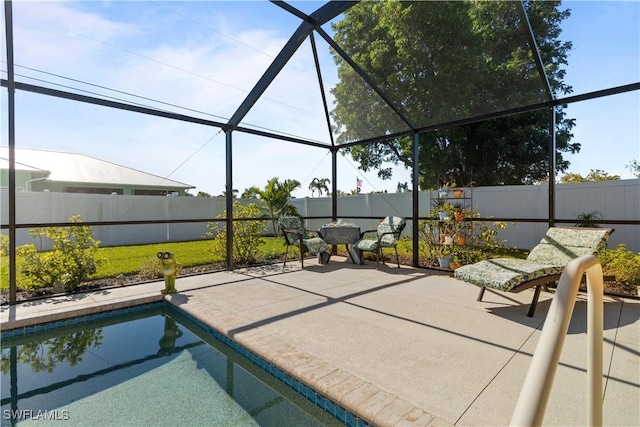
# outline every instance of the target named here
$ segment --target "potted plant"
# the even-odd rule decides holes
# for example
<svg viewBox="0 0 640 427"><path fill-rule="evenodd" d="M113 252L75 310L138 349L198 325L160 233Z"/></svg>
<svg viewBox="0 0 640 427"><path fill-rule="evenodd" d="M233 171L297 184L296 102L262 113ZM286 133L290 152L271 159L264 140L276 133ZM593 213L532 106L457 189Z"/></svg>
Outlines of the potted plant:
<svg viewBox="0 0 640 427"><path fill-rule="evenodd" d="M454 246L451 242L447 244L441 244L439 247L437 259L439 264L441 268L450 268L450 265L453 259Z"/></svg>
<svg viewBox="0 0 640 427"><path fill-rule="evenodd" d="M462 198L464 194L464 190L461 188L457 188L453 189L453 194L454 198L458 198L456 199Z"/></svg>
<svg viewBox="0 0 640 427"><path fill-rule="evenodd" d="M442 199L443 198L448 198L449 194L452 190L452 188L456 186L455 182L452 183L447 181L442 184L438 190L438 197Z"/></svg>
<svg viewBox="0 0 640 427"><path fill-rule="evenodd" d="M443 199L439 198L433 201L432 205L433 207L431 212L431 216L438 216L439 220L444 221L449 219L452 209L451 205Z"/></svg>
<svg viewBox="0 0 640 427"><path fill-rule="evenodd" d="M575 226L578 227L588 227L599 228L600 226L598 222L602 220L603 216L602 212L595 210L597 211L582 212L576 217L577 222Z"/></svg>
<svg viewBox="0 0 640 427"><path fill-rule="evenodd" d="M455 204L454 206L453 204L454 213L454 217L456 221L460 222L464 221L465 216L463 206L460 204Z"/></svg>

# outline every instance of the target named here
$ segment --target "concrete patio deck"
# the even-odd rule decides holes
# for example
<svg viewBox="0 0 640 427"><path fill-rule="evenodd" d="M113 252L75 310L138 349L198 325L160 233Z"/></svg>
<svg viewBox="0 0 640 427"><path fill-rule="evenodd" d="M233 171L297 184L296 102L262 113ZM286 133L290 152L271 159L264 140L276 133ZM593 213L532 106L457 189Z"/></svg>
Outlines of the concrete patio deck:
<svg viewBox="0 0 640 427"><path fill-rule="evenodd" d="M485 293L484 302L476 302L478 287L427 270L384 266L378 271L373 263L354 265L336 256L328 265L319 265L312 259L305 260L304 270L295 262L263 267L179 278L176 285L179 292L165 299L217 329L365 419L378 425L508 425L553 295L542 293L535 317L525 317L533 290L517 294ZM606 426L640 425L640 300L605 296L604 345L604 386L603 421ZM1 308L2 330L163 299L161 281L31 302ZM544 420L544 425L586 425L587 344L586 331L586 294L578 298Z"/></svg>

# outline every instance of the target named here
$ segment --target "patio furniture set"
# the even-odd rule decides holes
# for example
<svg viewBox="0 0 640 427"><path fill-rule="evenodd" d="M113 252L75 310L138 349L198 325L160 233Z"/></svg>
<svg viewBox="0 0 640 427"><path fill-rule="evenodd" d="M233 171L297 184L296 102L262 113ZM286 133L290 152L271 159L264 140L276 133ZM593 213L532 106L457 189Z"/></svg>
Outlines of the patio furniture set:
<svg viewBox="0 0 640 427"><path fill-rule="evenodd" d="M332 255L336 254L338 245L344 244L349 257L354 264L359 264L363 262L362 252L368 251L376 253L377 267L380 268L380 259L384 263L382 248L394 248L398 267L400 267L397 249L397 243L406 225L406 219L393 216L384 218L376 229L368 230L361 232L358 226L340 221L322 226L319 230L313 233L306 230L300 217L279 217L278 224L284 235L286 246L285 265L289 246L298 247L300 254L300 262L303 267L304 253L318 254L319 260L322 265L328 263Z"/></svg>
<svg viewBox="0 0 640 427"><path fill-rule="evenodd" d="M487 287L499 291L516 293L535 286L534 293L527 316L532 317L535 311L540 292L543 288L548 291L548 285L558 280L564 268L570 261L583 255L594 254L605 247L609 237L614 230L605 228L565 227L550 227L537 246L532 249L526 259L500 258L487 260L457 268L454 272L454 277L481 287L477 300L481 301ZM376 253L377 270L383 261L382 248L391 248L395 250L397 267L400 268L397 243L406 225L406 219L394 216L382 219L377 228L361 232L358 226L340 221L322 226L318 231L311 233L305 229L300 217L280 217L278 223L284 235L286 245L285 266L289 246L298 248L302 267L305 252L317 254L320 264L326 264L337 251L338 245L344 244L349 258L355 264L363 264L362 252L368 251Z"/></svg>

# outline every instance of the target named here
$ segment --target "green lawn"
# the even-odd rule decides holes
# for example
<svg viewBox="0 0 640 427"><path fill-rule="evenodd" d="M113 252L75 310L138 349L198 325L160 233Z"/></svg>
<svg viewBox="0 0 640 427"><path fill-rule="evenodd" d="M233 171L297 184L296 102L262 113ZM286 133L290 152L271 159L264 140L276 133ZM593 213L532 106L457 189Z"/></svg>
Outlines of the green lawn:
<svg viewBox="0 0 640 427"><path fill-rule="evenodd" d="M157 253L161 251L169 251L173 253L176 261L184 267L188 267L224 261L224 256L214 256L211 252L211 240L178 242L132 246L108 247L99 249L97 257L106 259L93 277L98 278L111 277L120 274L126 275L138 272L143 264L150 262L157 262ZM260 253L271 256L283 254L285 249L282 238L267 237L260 249Z"/></svg>
<svg viewBox="0 0 640 427"><path fill-rule="evenodd" d="M99 248L96 258L105 260L91 278L96 279L116 276L121 274L126 275L135 274L146 264L158 262L157 253L161 251L172 251L178 263L185 267L201 265L224 261L224 257L214 256L211 252L211 241L207 240L200 241L178 242L129 246L109 247ZM282 238L266 237L259 251L266 259L275 257L284 254L285 246ZM8 257L2 257L0 264L1 278L0 289L8 289Z"/></svg>
<svg viewBox="0 0 640 427"><path fill-rule="evenodd" d="M190 242L185 242L153 244L130 246L108 247L98 249L97 258L106 260L99 267L93 278L100 278L116 276L120 274L128 275L138 272L143 264L150 262L158 262L157 253L167 251L173 252L176 260L184 266L189 266L205 264L217 261L209 250L211 243L208 241L194 241Z"/></svg>

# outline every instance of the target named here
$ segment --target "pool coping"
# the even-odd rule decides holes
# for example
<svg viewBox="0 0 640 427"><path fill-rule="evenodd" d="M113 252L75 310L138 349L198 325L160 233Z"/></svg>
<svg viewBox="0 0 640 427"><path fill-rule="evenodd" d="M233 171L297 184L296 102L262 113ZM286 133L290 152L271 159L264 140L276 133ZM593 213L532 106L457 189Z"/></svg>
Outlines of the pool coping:
<svg viewBox="0 0 640 427"><path fill-rule="evenodd" d="M219 308L212 307L205 302L188 301L182 294L166 295L165 300L174 307L189 315L272 364L279 369L343 407L368 423L378 426L450 426L451 424L396 396L385 391L370 383L307 352L302 351L275 335L262 331L260 327L247 328L247 323L238 317ZM233 332L241 328L241 332Z"/></svg>
<svg viewBox="0 0 640 427"><path fill-rule="evenodd" d="M16 306L3 306L2 311L8 311L8 319L6 322L3 314L0 326L0 331L4 332L10 330L26 328L43 323L47 323L109 311L115 310L163 301L164 295L151 295L127 300L117 301L98 305L82 307L64 311L53 311L37 314L22 318L18 318L16 314Z"/></svg>

